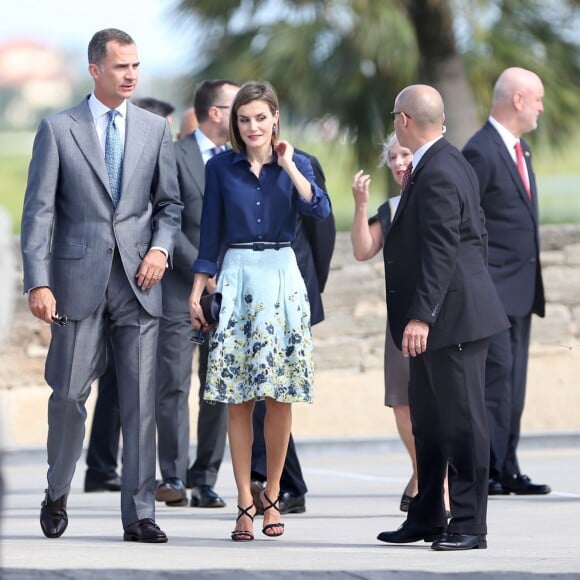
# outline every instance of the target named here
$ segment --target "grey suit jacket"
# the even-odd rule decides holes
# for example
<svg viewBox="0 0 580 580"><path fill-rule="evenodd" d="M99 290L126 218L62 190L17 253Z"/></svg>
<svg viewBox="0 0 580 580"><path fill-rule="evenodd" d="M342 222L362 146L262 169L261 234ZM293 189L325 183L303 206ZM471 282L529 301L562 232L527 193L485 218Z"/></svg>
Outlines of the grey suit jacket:
<svg viewBox="0 0 580 580"><path fill-rule="evenodd" d="M164 313L188 313L188 298L191 291L194 276L191 267L197 257L199 244L201 216L205 183L205 166L200 149L194 134L192 134L174 143L177 168L177 176L180 194L183 207L181 228L176 238L173 256L173 270L167 272L163 280L164 304Z"/></svg>
<svg viewBox="0 0 580 580"><path fill-rule="evenodd" d="M58 311L73 320L81 320L91 314L103 300L108 282L115 248L119 253L128 279L139 301L151 316L160 316L162 311L162 292L160 283L145 292L137 286L135 276L143 257L152 246L164 247L171 257L175 237L180 227L181 208L176 177L174 152L170 129L164 118L127 103L127 112L121 195L117 209L113 206L104 157L86 98L74 108L49 116L41 121L34 143L24 204L21 233L25 291L47 285L56 297Z"/></svg>

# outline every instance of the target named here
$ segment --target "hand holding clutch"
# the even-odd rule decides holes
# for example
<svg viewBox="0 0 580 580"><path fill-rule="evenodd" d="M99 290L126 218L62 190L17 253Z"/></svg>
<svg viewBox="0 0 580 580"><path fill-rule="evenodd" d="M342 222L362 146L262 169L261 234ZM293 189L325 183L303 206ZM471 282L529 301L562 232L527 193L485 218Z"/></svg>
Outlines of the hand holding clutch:
<svg viewBox="0 0 580 580"><path fill-rule="evenodd" d="M205 320L210 325L214 325L218 322L222 299L222 294L218 292L203 295L200 299L200 305L202 309ZM194 336L190 340L198 344L203 344L204 338L203 330L200 328Z"/></svg>

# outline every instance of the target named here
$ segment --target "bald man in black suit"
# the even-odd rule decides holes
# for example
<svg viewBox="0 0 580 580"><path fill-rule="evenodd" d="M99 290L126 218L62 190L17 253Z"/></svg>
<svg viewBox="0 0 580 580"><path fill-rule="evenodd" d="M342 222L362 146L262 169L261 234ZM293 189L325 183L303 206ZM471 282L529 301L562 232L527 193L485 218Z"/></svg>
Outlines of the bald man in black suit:
<svg viewBox="0 0 580 580"><path fill-rule="evenodd" d="M489 249L489 270L511 324L511 328L492 337L486 362L486 380L485 393L491 444L490 473L488 491L490 495L515 494L519 495L546 494L552 491L548 485L533 483L529 477L521 473L516 454L524 405L532 313L544 317L545 302L540 259L538 200L535 176L532 168L530 147L520 136L537 128L538 117L543 111L544 86L536 73L517 67L505 69L496 82L490 115L486 123L468 142L463 149L463 153L477 174L480 185L481 204L485 215ZM518 168L517 145L521 148L521 176Z"/></svg>
<svg viewBox="0 0 580 580"><path fill-rule="evenodd" d="M377 539L391 543L431 541L434 550L461 550L486 548L487 476L489 464L489 441L484 400L484 373L489 337L508 327L508 321L486 266L486 235L481 214L477 176L462 154L443 137L444 108L441 96L434 88L426 85L412 85L402 90L397 97L392 115L399 143L413 151L413 173L402 191L402 197L384 244L387 301L390 327L395 343L410 360L409 402L417 455L419 494L411 501L407 519L397 531L380 533ZM447 524L443 495L443 484L448 465L451 521Z"/></svg>

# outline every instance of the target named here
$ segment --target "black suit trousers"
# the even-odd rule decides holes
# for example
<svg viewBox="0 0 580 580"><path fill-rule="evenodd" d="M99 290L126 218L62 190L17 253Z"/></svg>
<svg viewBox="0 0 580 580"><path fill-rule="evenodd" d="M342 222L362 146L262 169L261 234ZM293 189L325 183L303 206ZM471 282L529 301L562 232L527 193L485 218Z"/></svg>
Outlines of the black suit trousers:
<svg viewBox="0 0 580 580"><path fill-rule="evenodd" d="M521 421L524 407L527 375L531 322L531 314L523 317L508 316L512 327L491 337L486 364L486 374L485 397L489 426L491 455L490 460L490 476L500 481L520 474L516 453L520 435Z"/></svg>
<svg viewBox="0 0 580 580"><path fill-rule="evenodd" d="M419 493L411 503L408 519L416 524L431 526L445 526L446 520L443 493L443 482L448 468L451 509L453 517L448 526L449 532L471 534L487 534L486 522L489 458L489 440L484 398L484 382L485 362L489 340L483 339L468 343L428 351L422 355L410 359L409 403L417 456Z"/></svg>
<svg viewBox="0 0 580 580"><path fill-rule="evenodd" d="M262 481L266 481L267 476L266 453L266 447L264 435L264 422L266 414L266 405L264 401L256 401L253 416L253 427L254 439L252 449L252 462L251 466L252 474L252 478ZM294 496L298 496L305 495L308 491L303 476L292 435L290 436L287 453L283 470L280 482L280 487L281 493L289 493Z"/></svg>

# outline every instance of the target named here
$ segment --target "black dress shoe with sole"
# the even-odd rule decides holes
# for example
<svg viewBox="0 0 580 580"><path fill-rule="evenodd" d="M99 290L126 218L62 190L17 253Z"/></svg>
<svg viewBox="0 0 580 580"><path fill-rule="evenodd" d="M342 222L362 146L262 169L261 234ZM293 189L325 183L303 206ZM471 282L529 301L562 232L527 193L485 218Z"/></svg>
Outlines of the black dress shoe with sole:
<svg viewBox="0 0 580 580"><path fill-rule="evenodd" d="M250 488L254 505L256 508L256 515L263 515L264 511L263 512L263 507L261 501L261 494L264 489L264 482L257 480L252 480Z"/></svg>
<svg viewBox="0 0 580 580"><path fill-rule="evenodd" d="M545 484L534 484L527 475L516 475L511 478L506 479L502 479L501 484L502 488L504 489L506 494L525 495L545 495L551 492L550 486Z"/></svg>
<svg viewBox="0 0 580 580"><path fill-rule="evenodd" d="M435 540L431 546L432 549L438 551L451 551L477 549L487 549L486 535L474 535L458 533L444 533L439 539Z"/></svg>
<svg viewBox="0 0 580 580"><path fill-rule="evenodd" d="M85 479L84 490L86 492L119 492L121 489L121 481L120 477L116 476L107 480L91 480Z"/></svg>
<svg viewBox="0 0 580 580"><path fill-rule="evenodd" d="M66 504L67 498L66 494L55 500L51 500L47 489L45 492L45 497L41 504L40 521L41 528L45 536L49 538L59 538L64 532L68 525L68 517L66 509Z"/></svg>
<svg viewBox="0 0 580 580"><path fill-rule="evenodd" d="M126 527L124 531L123 540L147 543L164 543L168 541L167 535L159 528L153 519L145 518L138 521Z"/></svg>
<svg viewBox="0 0 580 580"><path fill-rule="evenodd" d="M165 502L167 506L175 507L187 505L187 497L185 485L179 478L167 478L167 479L160 481L157 486L155 492L155 500L161 502Z"/></svg>
<svg viewBox="0 0 580 580"><path fill-rule="evenodd" d="M190 507L211 508L221 508L226 506L225 501L208 485L203 485L201 486L196 486L192 488L191 498Z"/></svg>
<svg viewBox="0 0 580 580"><path fill-rule="evenodd" d="M410 504L414 496L410 496L404 493L401 498L399 507L400 511L404 512L408 512Z"/></svg>
<svg viewBox="0 0 580 580"><path fill-rule="evenodd" d="M305 495L293 495L288 492L280 493L279 500L279 510L281 514L297 514L306 512L305 501Z"/></svg>
<svg viewBox="0 0 580 580"><path fill-rule="evenodd" d="M509 491L507 491L503 488L501 483L494 478L490 478L488 484L488 496L505 495L509 495Z"/></svg>
<svg viewBox="0 0 580 580"><path fill-rule="evenodd" d="M406 521L395 531L390 532L386 531L382 532L377 536L378 540L389 543L395 543L399 544L416 542L420 541L431 542L441 537L444 532L444 527L439 527L423 526Z"/></svg>

